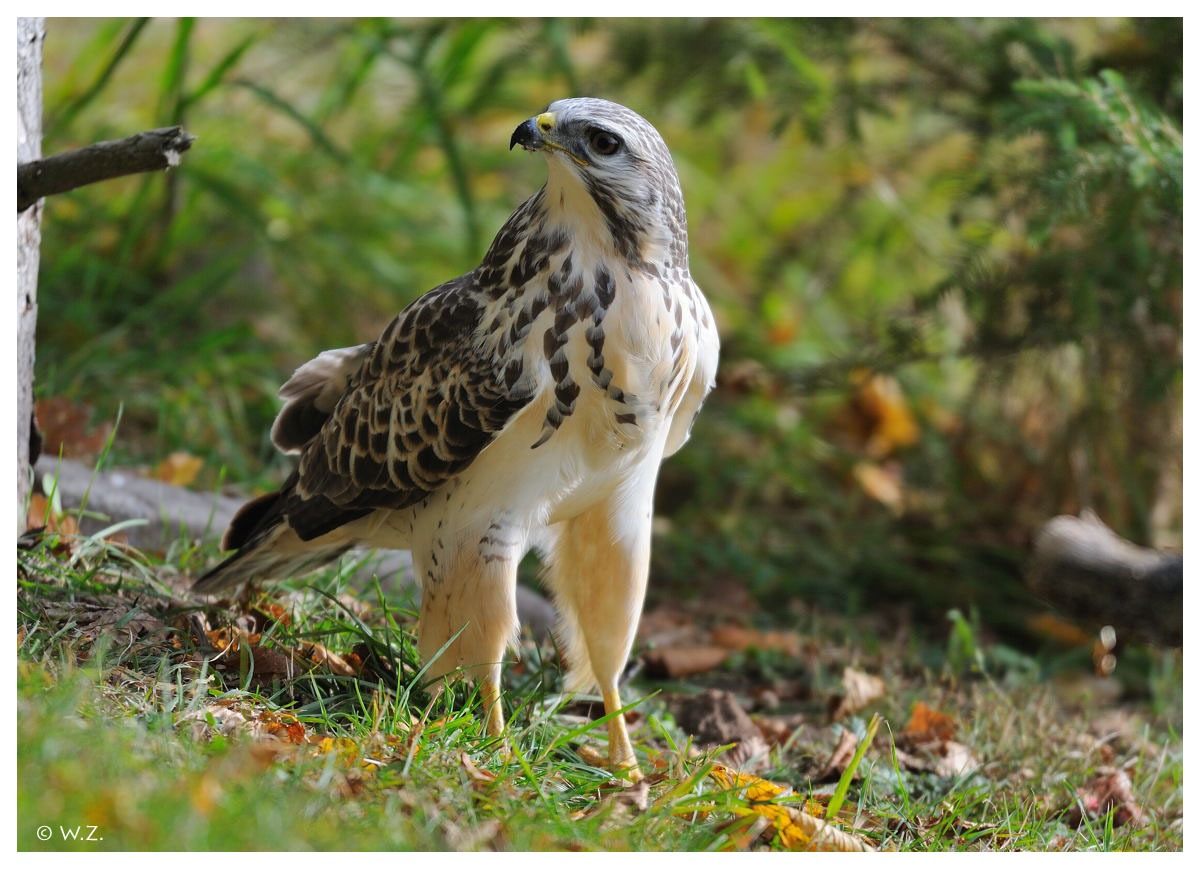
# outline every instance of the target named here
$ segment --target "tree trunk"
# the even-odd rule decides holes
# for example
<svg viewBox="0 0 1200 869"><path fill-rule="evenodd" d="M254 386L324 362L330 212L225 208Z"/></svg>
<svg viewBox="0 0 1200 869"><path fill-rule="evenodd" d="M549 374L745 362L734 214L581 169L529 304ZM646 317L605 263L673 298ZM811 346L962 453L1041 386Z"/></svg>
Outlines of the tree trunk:
<svg viewBox="0 0 1200 869"><path fill-rule="evenodd" d="M24 532L31 477L29 448L33 413L33 376L37 307L36 300L42 206L40 202L17 216L17 312L18 316L17 363L17 534ZM17 164L41 158L42 130L42 56L45 28L45 18L17 18Z"/></svg>

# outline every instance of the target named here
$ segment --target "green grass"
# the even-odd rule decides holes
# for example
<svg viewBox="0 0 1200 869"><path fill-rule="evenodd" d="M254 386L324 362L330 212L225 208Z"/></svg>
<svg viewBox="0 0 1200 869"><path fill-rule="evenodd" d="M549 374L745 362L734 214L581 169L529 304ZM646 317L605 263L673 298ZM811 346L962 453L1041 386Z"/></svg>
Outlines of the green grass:
<svg viewBox="0 0 1200 869"><path fill-rule="evenodd" d="M1182 847L1181 673L1174 655L1154 655L1144 697L1118 705L1068 699L1065 688L1040 676L1053 667L977 641L973 660L928 668L929 644L891 639L868 621L859 635L849 623L815 616L810 622L817 663L766 652L737 655L721 670L686 684L635 682L626 692L639 710L633 737L645 770L656 770L645 811L619 806L609 774L588 762L605 748L605 726L567 713L553 647L524 643L521 663L506 672L507 752L484 732L478 699L468 686L453 683L440 693L423 684L412 640L414 614L368 589L359 597L345 587L345 570L331 569L225 607L203 607L184 596L185 576L212 553L183 543L165 562L102 540L74 541L51 534L19 552L18 637L18 844L21 849L468 849L701 850L772 846L771 830L749 842L741 839L752 820L737 817L738 795L724 792L705 774L712 757L688 755L688 739L671 716L669 695L696 690L705 680L740 686L807 679L806 725L773 751L761 776L828 800L833 785L810 786L807 774L828 755L841 725L863 732L863 718L828 726L822 710L845 663L883 674L889 694L874 706L887 722L862 760L839 816L875 847L909 850L1174 850ZM980 761L979 769L958 779L911 771L896 762L888 732L902 730L913 701L922 700L960 721L957 737ZM211 649L188 619L216 631L238 626L263 633L257 648L292 648L311 641L365 662L358 677L335 676L321 667L291 678L254 672L255 656ZM1103 817L1072 828L1063 818L1077 788L1101 767L1126 768L1149 823L1115 828ZM280 739L279 721L303 725L303 743ZM1121 726L1090 727L1099 715L1120 716ZM63 840L60 828L79 828L81 839ZM261 613L272 600L283 608L267 619ZM35 837L43 824L53 831L49 842Z"/></svg>

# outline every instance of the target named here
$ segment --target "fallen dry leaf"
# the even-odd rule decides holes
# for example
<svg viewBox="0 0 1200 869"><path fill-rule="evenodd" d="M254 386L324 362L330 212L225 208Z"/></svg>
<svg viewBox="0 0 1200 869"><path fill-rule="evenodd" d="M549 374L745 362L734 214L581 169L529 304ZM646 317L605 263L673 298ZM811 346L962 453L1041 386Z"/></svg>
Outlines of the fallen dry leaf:
<svg viewBox="0 0 1200 869"><path fill-rule="evenodd" d="M266 601L262 601L250 610L251 615L265 622L275 621L285 625L291 625L292 619L288 611L281 605Z"/></svg>
<svg viewBox="0 0 1200 869"><path fill-rule="evenodd" d="M26 525L27 531L45 527L47 532L65 535L76 535L80 532L76 518L68 514L55 511L50 506L48 500L44 495L35 493L31 496Z"/></svg>
<svg viewBox="0 0 1200 869"><path fill-rule="evenodd" d="M93 641L103 634L115 634L127 640L155 634L166 629L166 624L158 618L156 614L129 600L115 595L102 595L95 597L86 597L81 595L72 600L48 601L39 606L46 616L58 622L72 621L81 635Z"/></svg>
<svg viewBox="0 0 1200 869"><path fill-rule="evenodd" d="M904 499L902 472L898 462L891 461L882 465L864 461L856 464L853 469L853 475L865 494L884 505L897 515L903 511Z"/></svg>
<svg viewBox="0 0 1200 869"><path fill-rule="evenodd" d="M347 737L339 737L325 736L316 743L314 751L315 755L335 754L342 758L352 761L360 754L360 746L355 741Z"/></svg>
<svg viewBox="0 0 1200 869"><path fill-rule="evenodd" d="M855 714L871 703L883 697L886 692L886 687L882 678L862 672L851 667L845 667L843 673L844 695L832 697L830 701L831 721L837 721Z"/></svg>
<svg viewBox="0 0 1200 869"><path fill-rule="evenodd" d="M644 654L647 674L655 678L681 678L714 669L722 664L730 653L727 649L715 646L681 646L653 649Z"/></svg>
<svg viewBox="0 0 1200 869"><path fill-rule="evenodd" d="M228 735L249 727L249 720L247 716L237 709L214 704L202 710L198 717L202 723L202 727L207 724L207 719L211 715L212 723L218 733Z"/></svg>
<svg viewBox="0 0 1200 869"><path fill-rule="evenodd" d="M954 737L958 723L951 717L933 709L921 701L917 701L914 705L907 725L901 734L905 741L912 745L949 740Z"/></svg>
<svg viewBox="0 0 1200 869"><path fill-rule="evenodd" d="M278 649L255 645L249 647L253 662L253 671L255 676L284 676L289 678L295 675L298 669L297 662L293 656Z"/></svg>
<svg viewBox="0 0 1200 869"><path fill-rule="evenodd" d="M1076 791L1078 799L1067 812L1063 819L1071 826L1082 825L1084 816L1093 821L1100 820L1111 810L1113 826L1133 825L1142 826L1146 821L1145 813L1135 800L1130 779L1123 770L1108 767L1100 769L1094 777Z"/></svg>
<svg viewBox="0 0 1200 869"><path fill-rule="evenodd" d="M311 661L325 666L333 673L344 676L355 676L359 672L347 660L327 649L319 643L301 645L301 653Z"/></svg>
<svg viewBox="0 0 1200 869"><path fill-rule="evenodd" d="M858 836L840 829L808 812L817 805L807 800L799 807L775 802L791 795L791 790L764 779L734 771L722 766L714 766L710 773L713 779L728 789L744 790L745 806L734 811L738 814L755 814L768 818L775 828L779 843L788 850L801 851L867 852L876 850Z"/></svg>
<svg viewBox="0 0 1200 869"><path fill-rule="evenodd" d="M758 727L743 709L734 694L710 688L699 694L681 699L673 707L677 724L686 732L693 736L700 748L705 749L732 744L735 746L722 756L722 761L732 767L749 770L762 764L767 760L770 748Z"/></svg>
<svg viewBox="0 0 1200 869"><path fill-rule="evenodd" d="M181 451L176 451L171 453L154 468L150 476L163 482L179 487L186 487L192 483L203 466L203 459Z"/></svg>
<svg viewBox="0 0 1200 869"><path fill-rule="evenodd" d="M802 714L782 715L757 715L750 717L766 741L771 745L783 745L790 739L794 731L805 722L805 716Z"/></svg>
<svg viewBox="0 0 1200 869"><path fill-rule="evenodd" d="M941 743L936 752L937 761L935 770L940 777L953 778L963 776L977 768L980 764L968 747L961 743L950 740Z"/></svg>
<svg viewBox="0 0 1200 869"><path fill-rule="evenodd" d="M345 676L355 676L361 671L362 659L352 654L347 659L330 651L319 643L303 643L296 650L275 646L269 648L258 645L263 634L232 626L202 631L204 636L216 651L239 652L243 646L248 648L253 660L255 677L280 675L291 678L301 670L316 665L324 667L334 674ZM228 669L231 665L227 662L222 665L218 665L218 669Z"/></svg>
<svg viewBox="0 0 1200 869"><path fill-rule="evenodd" d="M813 777L814 782L829 782L838 781L852 760L858 745L859 740L853 731L848 728L844 727L838 742L825 764ZM854 778L860 777L857 770Z"/></svg>
<svg viewBox="0 0 1200 869"><path fill-rule="evenodd" d="M746 628L730 623L715 627L711 633L711 641L718 646L737 651L743 651L750 648L778 651L790 656L799 656L802 645L802 637L794 632L773 631L765 632Z"/></svg>
<svg viewBox="0 0 1200 869"><path fill-rule="evenodd" d="M204 635L212 647L219 651L227 649L233 641L229 628L217 628L205 630Z"/></svg>
<svg viewBox="0 0 1200 869"><path fill-rule="evenodd" d="M867 422L869 435L864 446L869 455L880 458L896 450L915 444L919 439L919 430L916 422L908 407L899 382L892 376L863 369L858 369L851 374L851 381L858 387L854 401L856 409Z"/></svg>
<svg viewBox="0 0 1200 869"><path fill-rule="evenodd" d="M466 774L469 780L475 785L487 785L496 781L497 776L492 772L479 769L473 762L466 751L460 753L460 765Z"/></svg>
<svg viewBox="0 0 1200 869"><path fill-rule="evenodd" d="M695 618L673 603L665 603L657 606L643 614L639 622L637 636L640 643L657 646L674 645L684 640L691 644L700 637L695 624Z"/></svg>
<svg viewBox="0 0 1200 869"><path fill-rule="evenodd" d="M49 397L36 402L35 415L43 436L42 454L49 456L62 456L87 461L99 456L112 431L112 423L105 422L93 429L90 424L92 409L87 405L75 402L63 397Z"/></svg>
<svg viewBox="0 0 1200 869"><path fill-rule="evenodd" d="M978 767L979 763L967 746L952 739L957 729L957 722L951 717L933 709L921 701L916 701L908 725L895 739L897 761L907 769L934 773L940 777L955 778L966 774Z"/></svg>
<svg viewBox="0 0 1200 869"><path fill-rule="evenodd" d="M308 743L307 729L293 714L264 709L258 716L259 721L263 723L265 732L282 741L297 745Z"/></svg>

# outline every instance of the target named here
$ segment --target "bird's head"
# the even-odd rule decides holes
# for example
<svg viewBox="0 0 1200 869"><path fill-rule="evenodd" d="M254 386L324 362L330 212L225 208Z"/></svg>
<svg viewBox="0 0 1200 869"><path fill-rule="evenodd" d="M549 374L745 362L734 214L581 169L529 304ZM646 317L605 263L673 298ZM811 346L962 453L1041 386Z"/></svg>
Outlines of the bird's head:
<svg viewBox="0 0 1200 869"><path fill-rule="evenodd" d="M574 98L555 101L543 112L523 122L512 134L510 149L519 145L528 151L541 151L549 164L547 203L552 212L557 208L594 213L619 250L633 260L661 258L653 255L665 246L686 262L686 218L678 179L670 152L656 129L638 114L619 104L597 98Z"/></svg>

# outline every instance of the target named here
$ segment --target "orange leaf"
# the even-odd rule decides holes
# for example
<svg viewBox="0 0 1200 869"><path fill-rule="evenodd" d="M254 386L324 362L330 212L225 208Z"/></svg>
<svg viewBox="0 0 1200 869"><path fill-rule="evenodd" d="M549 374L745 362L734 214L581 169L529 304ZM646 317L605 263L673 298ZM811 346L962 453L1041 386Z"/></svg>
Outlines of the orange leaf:
<svg viewBox="0 0 1200 869"><path fill-rule="evenodd" d="M269 711L260 712L259 719L266 725L265 729L267 733L294 744L305 744L308 740L307 732L305 726L289 713Z"/></svg>
<svg viewBox="0 0 1200 869"><path fill-rule="evenodd" d="M258 605L257 609L263 616L289 626L292 622L291 617L286 609L278 604L267 602L263 602Z"/></svg>
<svg viewBox="0 0 1200 869"><path fill-rule="evenodd" d="M229 636L229 632L227 628L218 628L205 631L205 634L215 649L223 650L230 646L231 641Z"/></svg>
<svg viewBox="0 0 1200 869"><path fill-rule="evenodd" d="M92 409L87 405L75 402L63 397L49 397L36 402L35 413L39 427L43 435L42 455L57 456L60 452L65 457L81 459L94 459L102 450L112 430L111 423L104 423L89 432Z"/></svg>
<svg viewBox="0 0 1200 869"><path fill-rule="evenodd" d="M914 744L929 742L952 740L958 725L953 718L935 710L918 700L914 705L908 724L902 733Z"/></svg>
<svg viewBox="0 0 1200 869"><path fill-rule="evenodd" d="M45 527L48 532L66 535L75 535L79 533L78 523L74 517L68 514L57 512L50 507L47 498L41 494L32 494L26 523L27 529L40 528L45 521Z"/></svg>
<svg viewBox="0 0 1200 869"><path fill-rule="evenodd" d="M1091 646L1095 639L1094 635L1084 631L1076 625L1061 619L1050 613L1038 613L1028 618L1027 625L1036 632L1064 645L1083 646Z"/></svg>
<svg viewBox="0 0 1200 869"><path fill-rule="evenodd" d="M713 629L711 633L711 639L718 646L739 651L743 651L749 648L756 648L764 650L776 650L791 656L799 656L801 648L801 638L798 634L791 632L774 631L766 632L744 628L735 624L725 624Z"/></svg>

